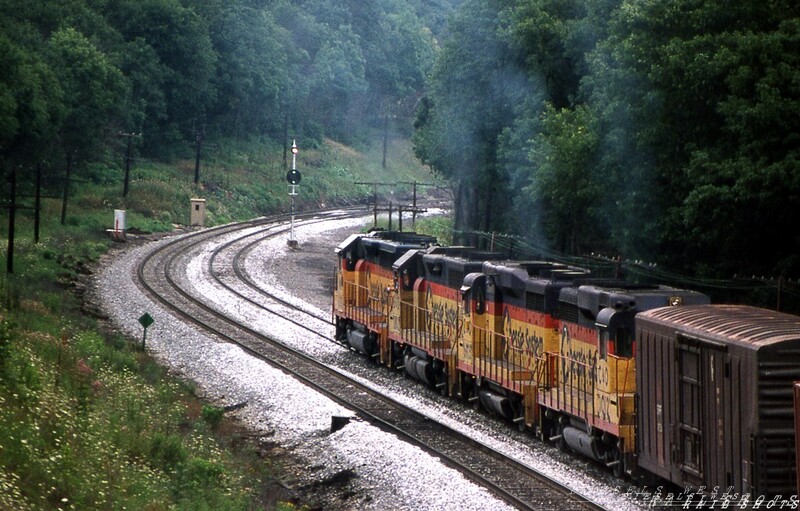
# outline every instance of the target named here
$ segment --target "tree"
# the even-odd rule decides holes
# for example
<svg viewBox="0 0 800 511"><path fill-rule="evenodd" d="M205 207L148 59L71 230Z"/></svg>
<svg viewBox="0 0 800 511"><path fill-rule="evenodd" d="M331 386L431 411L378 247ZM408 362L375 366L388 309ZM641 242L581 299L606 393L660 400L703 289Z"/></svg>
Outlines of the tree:
<svg viewBox="0 0 800 511"><path fill-rule="evenodd" d="M134 89L144 92L143 97L132 98L142 105L145 111L142 128L146 144L151 150L184 141L200 123L215 101L216 93L212 82L217 57L212 44L207 20L203 19L191 7L185 7L177 0L122 0L103 4L103 14L118 31L135 55L123 60L127 72L138 73ZM145 78L153 78L152 84L146 84Z"/></svg>
<svg viewBox="0 0 800 511"><path fill-rule="evenodd" d="M451 35L445 42L433 70L426 99L419 110L414 138L416 154L442 176L452 182L456 193L455 229L464 231L504 229L504 216L496 205L508 198L508 172L499 166L498 145L504 130L513 124L515 110L535 89L510 51L503 24L499 14L508 3L467 1L451 23Z"/></svg>
<svg viewBox="0 0 800 511"><path fill-rule="evenodd" d="M311 74L307 77L310 83L311 115L323 124L330 127L332 135L347 139L348 117L352 99L368 90L365 78L365 62L358 37L347 24L330 31L311 61ZM337 130L337 123L342 129Z"/></svg>
<svg viewBox="0 0 800 511"><path fill-rule="evenodd" d="M278 26L270 11L236 3L229 3L212 23L210 29L215 50L219 56L213 83L218 95L213 114L222 132L239 136L263 132L267 126L273 129L282 123L280 111L283 91L287 88L289 80L288 60L292 57L287 30Z"/></svg>
<svg viewBox="0 0 800 511"><path fill-rule="evenodd" d="M10 166L29 167L41 162L51 149L64 114L63 90L51 67L43 55L44 42L38 30L25 16L27 10L37 7L24 2L5 0L0 4L0 67L3 71L0 75L0 158L4 172Z"/></svg>
<svg viewBox="0 0 800 511"><path fill-rule="evenodd" d="M545 110L542 130L535 142L530 157L536 171L526 190L530 195L536 211L540 211L540 221L554 249L561 252L578 255L588 252L608 249L607 234L612 227L602 212L606 205L607 189L603 175L598 173L596 162L599 140L599 126L593 111L586 106L557 110L552 105Z"/></svg>
<svg viewBox="0 0 800 511"><path fill-rule="evenodd" d="M800 178L797 171L800 158L800 135L797 131L796 120L800 114L800 87L797 82L800 58L795 50L800 46L800 18L779 21L774 28L759 33L751 31L727 33L718 37L715 51L708 56L709 66L719 70L724 88L715 107L718 135L714 141L690 151L686 174L693 185L684 198L680 212L680 225L685 228L687 242L700 264L728 274L745 271L794 276L800 268L800 238L795 230L785 228L800 223Z"/></svg>
<svg viewBox="0 0 800 511"><path fill-rule="evenodd" d="M63 114L63 107L62 103L63 91L51 68L36 53L16 44L0 33L0 66L4 71L0 77L0 154L5 165L10 166L29 166L37 163L51 146Z"/></svg>
<svg viewBox="0 0 800 511"><path fill-rule="evenodd" d="M124 78L121 72L84 36L72 28L67 28L55 32L47 43L48 56L55 71L56 78L63 90L63 101L65 108L65 115L60 128L59 139L66 154L80 154L82 158L88 158L99 146L109 131L113 132L115 116L120 113L119 105L126 92Z"/></svg>
<svg viewBox="0 0 800 511"><path fill-rule="evenodd" d="M659 254L663 263L716 276L756 269L767 271L796 259L791 248L785 256L752 248L781 238L770 217L793 223L793 206L777 211L772 204L780 196L790 200L798 195L785 186L796 186L788 171L797 159L791 118L797 114L796 70L797 8L779 1L770 6L743 1L726 4L704 1L698 2L623 3L612 18L608 37L591 57L591 76L584 83L586 95L602 115L604 153L600 160L608 177L614 182L639 184L617 214L625 223L616 228L618 240L636 255ZM775 188L777 181L785 183L782 193Z"/></svg>

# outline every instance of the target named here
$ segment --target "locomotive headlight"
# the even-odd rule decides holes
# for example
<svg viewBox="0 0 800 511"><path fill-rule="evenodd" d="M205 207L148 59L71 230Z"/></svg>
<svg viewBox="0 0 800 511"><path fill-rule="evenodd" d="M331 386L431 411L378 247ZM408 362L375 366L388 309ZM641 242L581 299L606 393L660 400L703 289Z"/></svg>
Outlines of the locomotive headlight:
<svg viewBox="0 0 800 511"><path fill-rule="evenodd" d="M669 297L668 302L670 306L679 306L683 305L683 297L679 296L673 296Z"/></svg>

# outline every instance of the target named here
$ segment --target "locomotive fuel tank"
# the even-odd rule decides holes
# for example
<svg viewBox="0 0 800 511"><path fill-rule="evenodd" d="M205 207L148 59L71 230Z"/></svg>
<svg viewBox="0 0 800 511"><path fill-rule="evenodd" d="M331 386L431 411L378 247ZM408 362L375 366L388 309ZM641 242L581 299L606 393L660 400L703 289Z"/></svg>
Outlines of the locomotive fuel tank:
<svg viewBox="0 0 800 511"><path fill-rule="evenodd" d="M368 332L365 327L358 328L358 324L354 323L355 328L348 329L347 334L347 342L352 348L361 353L370 356L376 351L377 345L377 340L374 333Z"/></svg>
<svg viewBox="0 0 800 511"><path fill-rule="evenodd" d="M435 386L436 380L433 365L433 360L423 351L417 348L412 348L404 355L404 366L407 374L415 379L421 381L429 386Z"/></svg>
<svg viewBox="0 0 800 511"><path fill-rule="evenodd" d="M515 417L515 411L512 400L508 397L508 393L504 389L500 388L494 383L489 383L487 387L481 388L478 392L478 397L482 406L493 413L507 420L513 420Z"/></svg>
<svg viewBox="0 0 800 511"><path fill-rule="evenodd" d="M570 448L586 457L600 461L604 460L603 444L601 440L574 426L568 426L563 429L562 433L564 441Z"/></svg>

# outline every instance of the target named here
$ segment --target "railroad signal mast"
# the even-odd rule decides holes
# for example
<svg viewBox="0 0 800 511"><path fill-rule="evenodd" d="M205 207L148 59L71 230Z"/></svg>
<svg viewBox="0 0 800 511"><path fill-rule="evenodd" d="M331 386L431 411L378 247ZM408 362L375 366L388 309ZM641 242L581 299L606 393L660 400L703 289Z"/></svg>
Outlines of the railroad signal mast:
<svg viewBox="0 0 800 511"><path fill-rule="evenodd" d="M294 219L295 197L297 194L297 187L301 179L301 174L296 168L296 158L299 151L295 140L293 140L291 151L292 153L292 168L287 172L286 179L290 186L289 194L291 199L291 213L290 236L287 244L291 248L297 248L298 244L294 234Z"/></svg>

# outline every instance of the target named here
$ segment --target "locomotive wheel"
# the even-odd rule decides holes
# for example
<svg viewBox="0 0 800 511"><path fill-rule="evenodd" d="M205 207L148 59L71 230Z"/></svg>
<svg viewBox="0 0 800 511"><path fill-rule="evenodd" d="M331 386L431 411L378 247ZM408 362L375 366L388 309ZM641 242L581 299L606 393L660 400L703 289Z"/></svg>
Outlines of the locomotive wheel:
<svg viewBox="0 0 800 511"><path fill-rule="evenodd" d="M524 433L528 429L524 419L525 417L525 410L523 405L521 401L518 401L514 407L514 411L515 417L518 417L522 419L517 421L516 422L517 427L520 432Z"/></svg>
<svg viewBox="0 0 800 511"><path fill-rule="evenodd" d="M617 445L610 447L608 455L611 462L615 463L611 468L612 472L615 476L620 478L624 475L625 469L624 456L621 450L621 446Z"/></svg>
<svg viewBox="0 0 800 511"><path fill-rule="evenodd" d="M471 405L473 410L476 411L480 411L482 407L481 406L480 400L478 394L478 388L476 387L473 392L471 398Z"/></svg>
<svg viewBox="0 0 800 511"><path fill-rule="evenodd" d="M563 452L570 452L570 449L565 440L564 435L564 430L569 421L563 420L563 416L558 422L556 427L558 439L556 443L559 450Z"/></svg>

